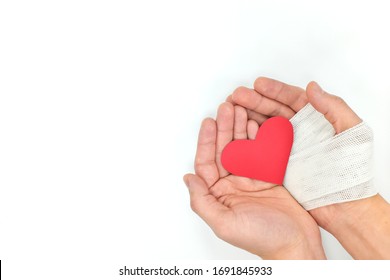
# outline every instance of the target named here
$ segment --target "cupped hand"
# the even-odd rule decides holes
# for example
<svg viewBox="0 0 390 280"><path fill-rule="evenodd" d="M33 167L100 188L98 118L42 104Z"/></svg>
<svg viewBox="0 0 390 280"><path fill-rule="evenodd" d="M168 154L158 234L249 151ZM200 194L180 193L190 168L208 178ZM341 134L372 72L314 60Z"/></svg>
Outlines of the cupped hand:
<svg viewBox="0 0 390 280"><path fill-rule="evenodd" d="M189 189L192 209L211 227L217 236L231 244L246 250L265 259L324 259L325 255L322 247L319 229L313 218L300 206L283 186L276 185L230 174L222 167L220 159L223 148L231 141L237 139L254 139L261 121L248 120L248 111L239 106L234 106L228 102L224 102L219 108L216 120L210 119L204 119L200 129L195 164L195 174L186 174L184 180Z"/></svg>

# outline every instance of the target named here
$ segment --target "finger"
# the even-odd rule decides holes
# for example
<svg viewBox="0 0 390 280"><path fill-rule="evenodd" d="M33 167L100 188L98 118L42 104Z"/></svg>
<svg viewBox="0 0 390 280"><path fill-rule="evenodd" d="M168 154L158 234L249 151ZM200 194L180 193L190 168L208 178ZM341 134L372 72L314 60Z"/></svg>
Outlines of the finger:
<svg viewBox="0 0 390 280"><path fill-rule="evenodd" d="M249 109L247 109L248 120L249 119L251 119L255 121L260 125L270 117L268 117L262 114L256 112Z"/></svg>
<svg viewBox="0 0 390 280"><path fill-rule="evenodd" d="M333 126L337 134L358 124L362 121L354 111L348 106L344 100L337 96L327 93L315 82L310 82L307 86L306 92L309 101L314 108L325 116L325 117Z"/></svg>
<svg viewBox="0 0 390 280"><path fill-rule="evenodd" d="M234 117L234 108L232 104L227 102L223 102L220 106L217 113L217 129L216 152L216 162L218 169L219 173L219 177L224 177L229 174L223 167L221 163L221 155L223 150L228 143L232 141L233 137Z"/></svg>
<svg viewBox="0 0 390 280"><path fill-rule="evenodd" d="M215 232L218 226L224 219L221 220L221 217L229 213L229 209L218 201L214 196L210 194L209 190L206 184L199 176L191 174L184 175L184 180L188 188L190 195L191 207L195 213L197 213Z"/></svg>
<svg viewBox="0 0 390 280"><path fill-rule="evenodd" d="M246 109L240 106L234 106L234 131L233 135L234 139L247 139L247 122L248 118Z"/></svg>
<svg viewBox="0 0 390 280"><path fill-rule="evenodd" d="M282 116L286 118L291 118L296 113L290 107L274 100L264 96L253 90L245 87L238 87L232 95L232 100L239 105L256 112L264 115L271 116Z"/></svg>
<svg viewBox="0 0 390 280"><path fill-rule="evenodd" d="M255 139L259 128L259 124L255 121L253 120L249 120L247 124L247 129L248 137L250 140L254 140Z"/></svg>
<svg viewBox="0 0 390 280"><path fill-rule="evenodd" d="M276 80L271 79L269 78L261 77L256 79L254 83L254 90L262 95L279 102L285 105L290 107L293 111L297 112L305 106L308 102L304 89L294 86L289 85Z"/></svg>
<svg viewBox="0 0 390 280"><path fill-rule="evenodd" d="M207 184L210 188L219 178L219 175L215 157L216 151L216 136L217 132L216 123L213 119L207 118L202 123L199 133L198 139L197 150L195 158L195 170L196 174L200 176Z"/></svg>

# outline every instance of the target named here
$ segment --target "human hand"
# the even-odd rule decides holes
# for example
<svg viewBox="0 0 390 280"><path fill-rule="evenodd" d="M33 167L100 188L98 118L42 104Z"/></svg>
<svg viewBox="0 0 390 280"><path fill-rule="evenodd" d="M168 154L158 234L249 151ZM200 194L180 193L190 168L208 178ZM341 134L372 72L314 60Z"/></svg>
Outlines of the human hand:
<svg viewBox="0 0 390 280"><path fill-rule="evenodd" d="M252 118L262 121L270 116L280 115L289 118L305 106L308 102L328 120L338 134L358 124L362 121L351 108L339 97L326 93L314 82L309 83L306 90L266 78L260 78L255 81L253 90L242 87L237 89L227 100L247 108L248 112ZM382 225L389 225L390 210L389 205L378 195L369 198L324 206L309 211L319 225L334 235L354 258L389 258L390 239L381 237L388 235L390 228ZM367 225L372 225L371 231L379 232L376 244L371 244L372 238L366 238L370 235L360 233L367 231Z"/></svg>
<svg viewBox="0 0 390 280"><path fill-rule="evenodd" d="M230 174L222 167L220 159L223 148L231 141L237 139L254 139L259 125L253 120L248 121L247 111L239 106L235 106L226 102L221 105L218 111L216 122L212 119L204 119L200 129L195 164L195 174L186 174L184 180L189 189L192 209L210 226L218 237L234 245L266 259L321 259L325 258L318 226L311 216L299 205L283 186L276 185Z"/></svg>

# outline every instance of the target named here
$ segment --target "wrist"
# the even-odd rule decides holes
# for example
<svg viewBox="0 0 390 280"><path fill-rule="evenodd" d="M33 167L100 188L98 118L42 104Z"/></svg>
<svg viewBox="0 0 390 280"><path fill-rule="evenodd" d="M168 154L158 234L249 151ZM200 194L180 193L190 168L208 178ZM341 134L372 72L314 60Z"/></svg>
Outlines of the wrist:
<svg viewBox="0 0 390 280"><path fill-rule="evenodd" d="M355 259L377 259L390 258L390 226L390 206L379 194L375 196L359 200L337 204L327 206L311 210L310 212L319 225L332 234Z"/></svg>
<svg viewBox="0 0 390 280"><path fill-rule="evenodd" d="M264 255L260 257L265 260L325 260L326 258L322 244L310 244L311 240L308 238L303 240L299 243L291 246L291 247L281 250L270 255Z"/></svg>
<svg viewBox="0 0 390 280"><path fill-rule="evenodd" d="M312 216L320 227L331 233L336 233L339 228L349 227L353 224L357 224L360 219L370 213L374 201L378 195L376 196L354 201L339 203L325 206L314 209L309 211Z"/></svg>

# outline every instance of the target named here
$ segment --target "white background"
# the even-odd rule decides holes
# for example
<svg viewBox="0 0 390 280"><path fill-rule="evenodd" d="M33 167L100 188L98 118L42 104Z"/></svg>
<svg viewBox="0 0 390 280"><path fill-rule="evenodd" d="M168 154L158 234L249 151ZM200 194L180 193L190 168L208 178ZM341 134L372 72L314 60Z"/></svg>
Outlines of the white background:
<svg viewBox="0 0 390 280"><path fill-rule="evenodd" d="M114 271L104 270L105 261L118 266L135 259L255 259L258 258L217 239L209 228L190 210L188 194L181 176L191 171L199 126L204 117L215 116L217 106L239 85L251 86L257 76L267 76L303 87L311 80L316 80L328 91L343 97L359 115L373 127L375 135L376 183L383 196L390 200L390 178L388 172L390 150L389 111L390 20L386 1L165 1L90 1L82 0L52 1L0 1L0 257L3 261L3 271L13 279L39 274L41 279L65 279L75 272L88 278L115 275ZM331 259L346 259L351 258L332 237L324 233L323 238L327 256Z"/></svg>

